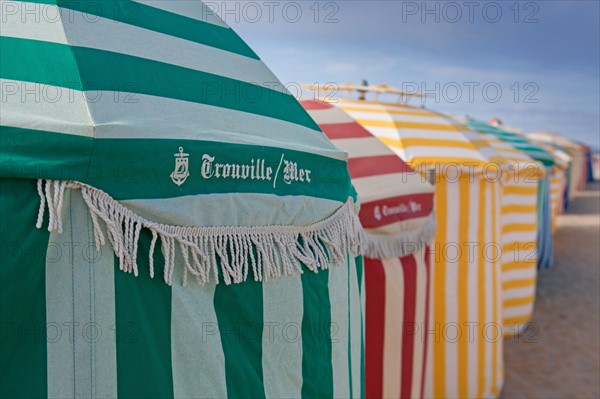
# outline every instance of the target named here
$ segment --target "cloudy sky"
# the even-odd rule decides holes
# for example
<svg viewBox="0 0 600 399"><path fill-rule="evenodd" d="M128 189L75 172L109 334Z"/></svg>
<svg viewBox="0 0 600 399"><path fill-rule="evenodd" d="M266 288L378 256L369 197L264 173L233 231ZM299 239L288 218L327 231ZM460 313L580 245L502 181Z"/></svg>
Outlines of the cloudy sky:
<svg viewBox="0 0 600 399"><path fill-rule="evenodd" d="M434 110L484 119L499 117L508 125L516 126L527 132L543 130L556 131L599 147L600 109L600 1L588 1L459 1L453 2L423 1L308 1L207 2L242 36L284 83L299 83L358 82L365 78L372 84L385 83L396 87L430 92L424 106Z"/></svg>

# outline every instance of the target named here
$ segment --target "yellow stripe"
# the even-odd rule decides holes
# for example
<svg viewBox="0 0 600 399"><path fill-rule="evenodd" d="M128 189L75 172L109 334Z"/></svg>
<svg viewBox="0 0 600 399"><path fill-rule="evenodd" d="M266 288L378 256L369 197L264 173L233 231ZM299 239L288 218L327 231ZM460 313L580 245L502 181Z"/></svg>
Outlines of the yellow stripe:
<svg viewBox="0 0 600 399"><path fill-rule="evenodd" d="M468 284L469 266L469 257L463 254L458 261L458 279L457 283L458 297L457 321L459 326L465 326L468 321L468 295L469 289ZM461 248L465 243L469 242L468 229L469 231L470 187L470 179L462 178L459 182L459 190L461 197L464 192L464 198L461 198L459 212L459 230L458 241ZM468 395L468 383L467 374L468 364L467 360L468 350L468 337L462 336L458 343L458 365L457 369L458 379L458 396L465 399Z"/></svg>
<svg viewBox="0 0 600 399"><path fill-rule="evenodd" d="M509 186L505 186L504 189L504 194L507 195L536 195L537 193L537 187L535 186L528 186L522 187L524 186L517 186L511 185Z"/></svg>
<svg viewBox="0 0 600 399"><path fill-rule="evenodd" d="M482 256L477 256L478 266L478 320L480 324L479 330L478 367L478 385L479 391L477 396L480 398L484 397L485 389L485 340L481 337L484 337L485 311L485 305L486 301L485 294L485 278L486 272L485 261ZM484 178L480 184L479 200L478 235L478 243L485 243L485 221L486 187L487 183Z"/></svg>
<svg viewBox="0 0 600 399"><path fill-rule="evenodd" d="M537 212L537 205L507 205L502 207L502 213L505 214L513 213L517 213L536 214Z"/></svg>
<svg viewBox="0 0 600 399"><path fill-rule="evenodd" d="M492 193L492 242L497 242L497 226L496 224L498 215L497 210L497 205L496 185L491 183ZM497 273L497 268L493 267L493 302L493 318L494 322L500 322L498 312L498 302L499 294L497 285L499 277ZM498 356L497 349L498 343L494 343L494 347L492 349L492 363L493 367L492 376L492 389L496 389L498 385L497 379L498 367ZM492 259L497 259L498 255L496 252L496 246L493 246L493 254Z"/></svg>
<svg viewBox="0 0 600 399"><path fill-rule="evenodd" d="M444 140L434 139L412 138L404 138L398 139L383 137L378 137L380 141L386 144L402 149L415 146L436 147L463 148L470 149L475 151L475 149L471 143L466 141Z"/></svg>
<svg viewBox="0 0 600 399"><path fill-rule="evenodd" d="M505 317L502 323L506 326L511 326L515 324L523 324L529 321L531 316L532 315L523 315L521 316Z"/></svg>
<svg viewBox="0 0 600 399"><path fill-rule="evenodd" d="M426 130L449 131L460 132L465 131L469 131L469 129L463 125L455 124L424 123L416 122L392 121L377 120L357 119L357 122L364 126L375 127L380 127L398 129L419 129Z"/></svg>
<svg viewBox="0 0 600 399"><path fill-rule="evenodd" d="M460 168L465 167L464 168L480 170L487 165L487 163L477 158L463 158L435 156L418 156L413 158L407 163L414 168L425 165L439 166L440 165L450 165L455 166L460 169ZM448 170L455 174L456 168L448 168L442 168L439 170L442 174ZM391 147L395 147L394 145L385 143ZM474 152L474 156L479 153Z"/></svg>
<svg viewBox="0 0 600 399"><path fill-rule="evenodd" d="M536 284L536 279L534 276L533 278L516 280L509 281L503 282L502 286L503 290L508 290L518 288L526 288L531 287L531 286Z"/></svg>
<svg viewBox="0 0 600 399"><path fill-rule="evenodd" d="M510 223L512 224L507 224L503 226L502 227L502 233L505 234L511 232L530 232L537 231L537 224L535 223Z"/></svg>
<svg viewBox="0 0 600 399"><path fill-rule="evenodd" d="M447 216L448 192L447 183L442 180L436 184L436 210L437 220L436 243L440 248L436 250L436 260L434 263L435 271L433 297L433 305L434 323L433 327L435 332L438 326L442 329L446 322L445 302L446 280L446 266L443 255L439 252L447 243ZM433 389L434 397L438 398L442 398L446 397L445 371L446 367L445 344L444 339L434 339L432 345L433 357Z"/></svg>
<svg viewBox="0 0 600 399"><path fill-rule="evenodd" d="M513 298L505 300L504 301L504 307L515 307L528 305L533 304L534 300L533 296L526 296L528 297L517 298Z"/></svg>
<svg viewBox="0 0 600 399"><path fill-rule="evenodd" d="M534 241L527 242L526 240L522 242L515 242L504 244L502 248L503 253L512 252L512 251L523 252L527 251L526 254L529 254L537 248L537 243Z"/></svg>
<svg viewBox="0 0 600 399"><path fill-rule="evenodd" d="M503 263L502 266L502 270L503 272L507 272L517 270L521 270L530 269L534 263L533 261L529 262L519 261L521 262L511 262Z"/></svg>
<svg viewBox="0 0 600 399"><path fill-rule="evenodd" d="M362 112L367 113L386 114L401 115L420 116L436 118L440 118L440 115L428 112L425 112L417 110L406 110L383 108L378 109L372 108L360 107L346 106L343 104L338 106L345 111L352 112Z"/></svg>

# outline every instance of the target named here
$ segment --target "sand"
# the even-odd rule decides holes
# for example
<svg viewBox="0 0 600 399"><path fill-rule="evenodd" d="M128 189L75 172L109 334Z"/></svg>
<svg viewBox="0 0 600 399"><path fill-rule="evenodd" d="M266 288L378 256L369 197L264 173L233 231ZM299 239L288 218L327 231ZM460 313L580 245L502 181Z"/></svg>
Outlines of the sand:
<svg viewBox="0 0 600 399"><path fill-rule="evenodd" d="M533 319L534 327L518 337L507 341L505 348L505 386L502 396L508 398L600 398L600 184L593 183L573 201L567 213L560 216L558 229L555 239L555 261L553 269L539 271L538 288Z"/></svg>

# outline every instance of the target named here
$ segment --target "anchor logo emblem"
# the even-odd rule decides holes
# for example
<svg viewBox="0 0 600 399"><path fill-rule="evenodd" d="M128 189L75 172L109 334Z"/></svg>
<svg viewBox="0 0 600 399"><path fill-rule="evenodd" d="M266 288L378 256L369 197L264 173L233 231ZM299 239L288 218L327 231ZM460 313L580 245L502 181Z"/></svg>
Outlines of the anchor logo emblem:
<svg viewBox="0 0 600 399"><path fill-rule="evenodd" d="M188 160L189 154L183 152L183 147L179 147L179 154L174 154L175 160L175 168L173 172L172 172L170 176L173 182L179 186L181 186L186 180L189 175Z"/></svg>
<svg viewBox="0 0 600 399"><path fill-rule="evenodd" d="M382 216L379 204L374 209L374 216L377 221L381 221L382 217Z"/></svg>

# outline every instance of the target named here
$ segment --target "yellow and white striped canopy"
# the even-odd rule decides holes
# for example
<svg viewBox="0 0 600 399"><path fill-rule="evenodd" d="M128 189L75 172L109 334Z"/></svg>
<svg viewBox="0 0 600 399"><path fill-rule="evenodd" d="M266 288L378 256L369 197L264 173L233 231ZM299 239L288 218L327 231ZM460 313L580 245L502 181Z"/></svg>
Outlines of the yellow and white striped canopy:
<svg viewBox="0 0 600 399"><path fill-rule="evenodd" d="M427 169L441 165L455 165L465 169L473 169L480 170L489 166L493 163L500 164L508 162L480 133L474 131L450 117L433 111L404 104L381 103L357 100L336 99L336 105L344 110L372 133L389 146L402 158L419 170Z"/></svg>
<svg viewBox="0 0 600 399"><path fill-rule="evenodd" d="M503 380L502 333L502 295L500 283L501 235L500 216L501 180L502 174L497 171L510 162L498 152L486 138L450 117L428 110L407 105L358 100L336 99L335 105L341 108L417 170L436 169L436 212L438 224L432 258L432 286L430 324L432 332L427 335L429 346L424 397L493 397L499 394Z"/></svg>

